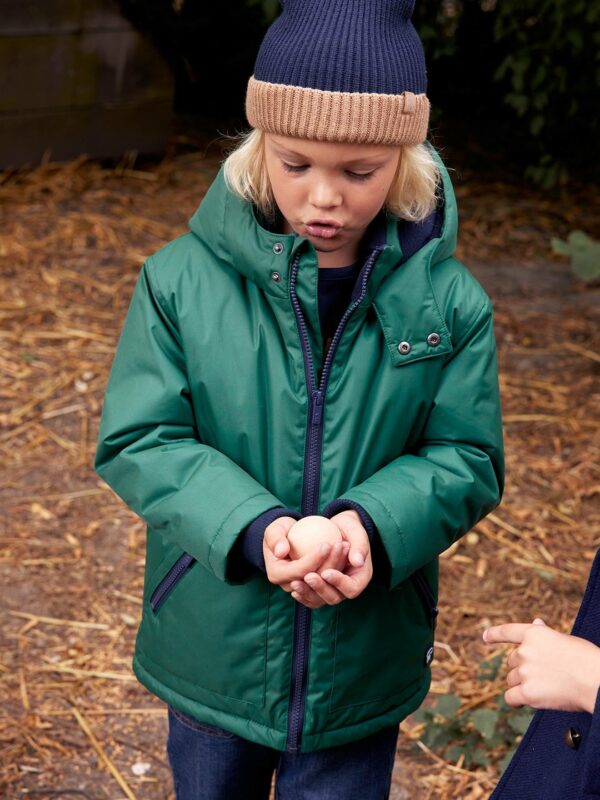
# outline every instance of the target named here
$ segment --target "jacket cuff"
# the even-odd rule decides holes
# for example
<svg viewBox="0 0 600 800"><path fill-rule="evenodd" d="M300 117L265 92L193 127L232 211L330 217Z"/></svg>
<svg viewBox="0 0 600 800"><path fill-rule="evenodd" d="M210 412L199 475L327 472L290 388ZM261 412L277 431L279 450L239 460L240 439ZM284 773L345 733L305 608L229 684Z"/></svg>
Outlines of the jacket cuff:
<svg viewBox="0 0 600 800"><path fill-rule="evenodd" d="M352 500L340 498L334 500L327 504L323 510L322 515L329 518L338 513L344 510L351 509L357 511L371 543L378 534L376 525L368 512L358 503Z"/></svg>
<svg viewBox="0 0 600 800"><path fill-rule="evenodd" d="M326 505L322 512L323 516L330 518L344 510L353 509L358 513L369 538L373 568L373 575L372 582L386 588L391 577L391 566L385 550L376 524L371 516L362 505L352 499L337 498Z"/></svg>
<svg viewBox="0 0 600 800"><path fill-rule="evenodd" d="M290 516L297 520L302 518L301 514L293 510L279 506L267 510L259 515L243 529L230 553L229 560L229 573L234 577L242 580L254 571L249 567L251 566L266 574L266 568L262 548L265 529L271 522L282 516Z"/></svg>

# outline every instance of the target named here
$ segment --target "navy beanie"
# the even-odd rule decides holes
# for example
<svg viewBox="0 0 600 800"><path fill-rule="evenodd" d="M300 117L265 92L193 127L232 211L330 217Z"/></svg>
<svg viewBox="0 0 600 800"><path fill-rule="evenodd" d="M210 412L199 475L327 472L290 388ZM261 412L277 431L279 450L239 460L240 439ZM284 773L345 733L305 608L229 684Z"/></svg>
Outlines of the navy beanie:
<svg viewBox="0 0 600 800"><path fill-rule="evenodd" d="M426 140L430 106L426 93L427 79L423 46L411 20L415 0L281 0L283 11L267 31L258 53L253 74L249 80L246 97L246 115L252 127L294 137L330 141L399 145L416 144Z"/></svg>

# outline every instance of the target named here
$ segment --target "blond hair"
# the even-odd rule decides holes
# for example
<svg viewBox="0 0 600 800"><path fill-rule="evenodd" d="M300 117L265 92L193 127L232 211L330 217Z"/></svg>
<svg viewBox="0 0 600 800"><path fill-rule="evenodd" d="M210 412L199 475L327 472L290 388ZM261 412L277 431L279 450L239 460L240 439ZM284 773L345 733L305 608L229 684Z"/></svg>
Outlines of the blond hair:
<svg viewBox="0 0 600 800"><path fill-rule="evenodd" d="M403 146L397 169L383 206L389 215L415 222L423 221L434 209L437 201L437 189L442 181L438 166L428 146L423 143ZM238 142L223 161L225 180L230 189L243 199L253 203L265 216L272 216L276 209L264 157L264 131L254 128L235 137L226 137Z"/></svg>

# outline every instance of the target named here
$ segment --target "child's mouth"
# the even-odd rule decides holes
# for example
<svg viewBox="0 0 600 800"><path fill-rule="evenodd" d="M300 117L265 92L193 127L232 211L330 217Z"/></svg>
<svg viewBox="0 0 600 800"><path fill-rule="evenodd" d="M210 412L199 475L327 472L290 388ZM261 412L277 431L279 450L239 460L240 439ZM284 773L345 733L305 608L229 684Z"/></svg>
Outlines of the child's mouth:
<svg viewBox="0 0 600 800"><path fill-rule="evenodd" d="M332 238L337 235L341 228L335 226L318 223L305 224L306 229L311 236L328 239Z"/></svg>

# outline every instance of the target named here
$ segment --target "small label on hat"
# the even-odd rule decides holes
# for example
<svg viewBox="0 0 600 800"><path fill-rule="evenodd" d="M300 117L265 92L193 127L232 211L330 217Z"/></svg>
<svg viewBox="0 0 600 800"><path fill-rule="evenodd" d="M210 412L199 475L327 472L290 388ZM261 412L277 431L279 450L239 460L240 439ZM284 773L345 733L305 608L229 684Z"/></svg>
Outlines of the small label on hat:
<svg viewBox="0 0 600 800"><path fill-rule="evenodd" d="M403 92L404 101L403 112L401 113L408 114L414 114L416 109L416 98L415 94L409 91Z"/></svg>

